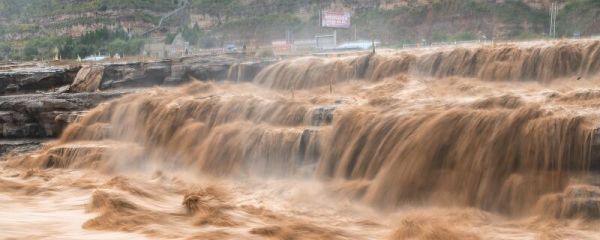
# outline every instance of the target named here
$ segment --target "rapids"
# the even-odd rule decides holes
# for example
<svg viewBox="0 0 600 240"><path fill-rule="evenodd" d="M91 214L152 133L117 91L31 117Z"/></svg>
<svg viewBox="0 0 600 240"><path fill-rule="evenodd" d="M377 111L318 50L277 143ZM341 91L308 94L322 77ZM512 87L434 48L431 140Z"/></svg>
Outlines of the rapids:
<svg viewBox="0 0 600 240"><path fill-rule="evenodd" d="M336 57L308 57L281 61L264 69L250 82L244 82L246 69L241 65L233 66L229 73L232 82L194 82L181 87L153 88L102 104L68 127L59 139L32 153L6 156L0 166L0 238L57 239L110 239L133 238L168 239L588 239L600 239L600 136L596 132L600 118L600 41L575 41L542 44L524 47L511 45L382 53Z"/></svg>

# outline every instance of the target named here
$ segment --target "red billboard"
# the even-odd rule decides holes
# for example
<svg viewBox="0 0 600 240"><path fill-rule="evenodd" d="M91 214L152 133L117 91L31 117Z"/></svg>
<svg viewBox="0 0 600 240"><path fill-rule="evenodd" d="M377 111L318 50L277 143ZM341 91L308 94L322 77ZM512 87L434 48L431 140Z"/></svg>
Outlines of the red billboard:
<svg viewBox="0 0 600 240"><path fill-rule="evenodd" d="M349 12L337 11L328 11L326 10L322 12L322 27L339 28L350 28L351 26L351 15Z"/></svg>

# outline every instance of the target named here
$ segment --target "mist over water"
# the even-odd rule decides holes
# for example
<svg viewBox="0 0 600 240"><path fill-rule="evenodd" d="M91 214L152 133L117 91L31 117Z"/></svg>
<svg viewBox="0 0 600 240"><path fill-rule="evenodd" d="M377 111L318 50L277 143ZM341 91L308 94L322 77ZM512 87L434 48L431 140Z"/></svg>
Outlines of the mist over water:
<svg viewBox="0 0 600 240"><path fill-rule="evenodd" d="M11 216L20 215L10 209L17 205L28 210L13 222L2 222L9 230L0 232L0 237L22 237L23 222L38 222L44 235L31 238L121 238L130 237L174 239L600 239L600 169L596 131L600 115L600 83L596 74L600 66L600 42L577 41L526 47L508 46L446 49L424 52L396 52L324 58L313 57L285 60L263 69L250 83L237 83L246 78L243 64L229 72L231 82L196 82L180 87L151 89L102 104L68 127L60 139L33 153L11 157L2 163L0 205L0 215ZM50 212L65 219L54 223L45 215L26 215L30 212Z"/></svg>

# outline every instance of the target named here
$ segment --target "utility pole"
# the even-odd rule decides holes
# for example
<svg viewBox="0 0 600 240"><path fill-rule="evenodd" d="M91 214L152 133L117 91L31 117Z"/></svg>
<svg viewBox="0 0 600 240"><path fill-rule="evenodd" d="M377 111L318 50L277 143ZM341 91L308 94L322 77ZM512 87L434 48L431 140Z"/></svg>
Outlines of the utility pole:
<svg viewBox="0 0 600 240"><path fill-rule="evenodd" d="M323 18L322 14L323 12L323 8L321 2L319 2L319 9L318 7L319 15L319 30L322 34L323 30Z"/></svg>
<svg viewBox="0 0 600 240"><path fill-rule="evenodd" d="M557 2L552 2L550 8L550 20L549 37L554 38L556 38L556 21L558 13L558 6Z"/></svg>
<svg viewBox="0 0 600 240"><path fill-rule="evenodd" d="M338 30L334 29L333 37L334 45L335 46L337 46L337 31Z"/></svg>

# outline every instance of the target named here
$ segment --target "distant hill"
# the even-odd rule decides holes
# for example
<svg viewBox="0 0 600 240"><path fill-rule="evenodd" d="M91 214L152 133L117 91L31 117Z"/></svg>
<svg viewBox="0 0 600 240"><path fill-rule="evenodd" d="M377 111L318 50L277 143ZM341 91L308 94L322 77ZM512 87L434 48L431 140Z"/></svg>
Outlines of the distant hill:
<svg viewBox="0 0 600 240"><path fill-rule="evenodd" d="M188 2L184 13L170 18L159 31L152 32L151 37L171 39L178 32L185 32L186 38L197 38L201 40L191 41L202 47L221 45L231 42L251 41L260 44L291 36L296 39L312 38L316 33L331 33L330 29L319 28L319 12L324 9L334 9L352 12L353 29L338 30L339 40L345 40L357 38L366 39L376 38L389 45L398 45L404 43L469 40L482 38L495 39L518 39L543 38L549 28L548 11L549 0L319 0L126 0L0 0L0 40L11 43L13 47L24 47L27 43L40 38L58 38L69 37L76 38L88 32L104 28L115 31L124 31L133 36L138 37L149 30L157 27L161 17ZM561 0L557 31L559 36L572 36L576 34L587 36L600 34L600 0ZM195 26L197 30L192 34L189 30Z"/></svg>

